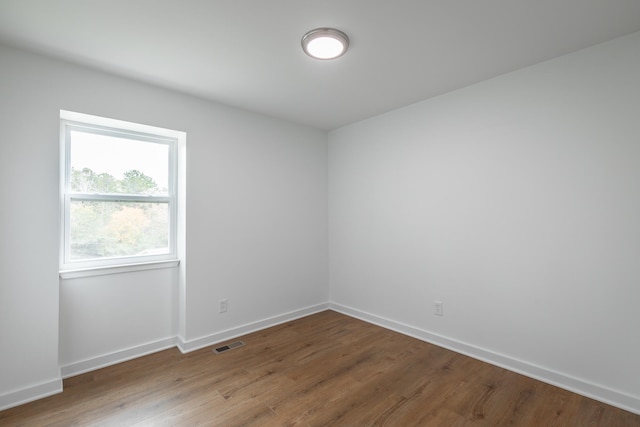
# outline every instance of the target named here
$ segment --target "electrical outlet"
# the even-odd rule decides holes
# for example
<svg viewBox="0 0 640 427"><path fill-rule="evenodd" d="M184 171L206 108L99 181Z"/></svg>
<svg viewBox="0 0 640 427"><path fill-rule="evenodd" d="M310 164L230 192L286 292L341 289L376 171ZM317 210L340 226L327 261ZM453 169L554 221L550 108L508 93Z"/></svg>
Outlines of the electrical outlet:
<svg viewBox="0 0 640 427"><path fill-rule="evenodd" d="M439 316L443 316L443 302L439 301L434 301L434 314Z"/></svg>
<svg viewBox="0 0 640 427"><path fill-rule="evenodd" d="M219 313L226 313L228 309L228 301L227 299L223 299L219 301Z"/></svg>

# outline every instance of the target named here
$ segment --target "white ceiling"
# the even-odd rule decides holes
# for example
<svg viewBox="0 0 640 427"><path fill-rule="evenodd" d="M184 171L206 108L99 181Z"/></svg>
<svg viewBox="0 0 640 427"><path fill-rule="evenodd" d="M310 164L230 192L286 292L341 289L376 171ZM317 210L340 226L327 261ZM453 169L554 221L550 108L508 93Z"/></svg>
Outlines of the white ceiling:
<svg viewBox="0 0 640 427"><path fill-rule="evenodd" d="M316 0L60 0L0 0L0 42L33 50L242 108L327 130L335 128L601 42L640 30L640 0ZM351 40L351 47L345 56L333 61L317 61L305 56L300 47L300 39L310 29L329 25L346 32Z"/></svg>

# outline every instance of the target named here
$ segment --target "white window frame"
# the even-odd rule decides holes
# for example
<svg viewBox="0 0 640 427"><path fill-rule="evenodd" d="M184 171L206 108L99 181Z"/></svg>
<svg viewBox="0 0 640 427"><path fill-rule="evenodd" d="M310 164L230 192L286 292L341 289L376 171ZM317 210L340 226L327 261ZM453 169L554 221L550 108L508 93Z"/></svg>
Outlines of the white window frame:
<svg viewBox="0 0 640 427"><path fill-rule="evenodd" d="M178 264L178 162L179 147L185 140L186 134L182 132L118 120L61 110L60 116L61 165L60 190L61 198L60 277L69 278L157 268L173 267ZM96 194L73 192L70 187L71 171L70 132L77 129L93 133L168 145L169 149L168 171L169 175L168 194L164 196L157 196L114 194ZM72 200L89 201L101 201L155 203L167 203L169 210L169 253L105 258L75 261L70 259L70 206Z"/></svg>

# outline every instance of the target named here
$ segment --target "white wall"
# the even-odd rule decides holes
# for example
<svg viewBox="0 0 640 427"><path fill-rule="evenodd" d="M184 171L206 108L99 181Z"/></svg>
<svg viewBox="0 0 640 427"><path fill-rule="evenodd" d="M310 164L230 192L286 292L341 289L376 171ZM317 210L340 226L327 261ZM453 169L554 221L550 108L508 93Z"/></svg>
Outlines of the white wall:
<svg viewBox="0 0 640 427"><path fill-rule="evenodd" d="M1 248L0 297L0 408L59 390L61 365L67 374L177 342L190 349L228 335L326 307L328 297L327 274L327 218L326 133L239 110L9 48L0 45L0 127L2 131L0 163ZM58 281L58 233L59 109L69 110L187 132L187 203L186 258L181 265L186 271L158 270ZM229 313L218 314L218 299L228 298ZM186 275L186 286L179 290L178 275Z"/></svg>
<svg viewBox="0 0 640 427"><path fill-rule="evenodd" d="M60 320L59 339L60 353L59 362L64 377L95 368L113 361L141 354L139 348L144 345L151 346L147 351L175 345L177 332L178 290L177 268L160 269L112 275L104 275L82 278L61 280L60 293ZM132 354L112 354L128 350Z"/></svg>
<svg viewBox="0 0 640 427"><path fill-rule="evenodd" d="M329 138L330 298L338 309L423 337L640 412L640 342L638 338L640 285L640 33L626 37L487 81L331 132ZM444 301L444 317L433 315L433 300Z"/></svg>
<svg viewBox="0 0 640 427"><path fill-rule="evenodd" d="M301 127L289 126L267 119L248 119L244 112L231 112L224 115L208 115L220 121L211 126L188 130L188 172L187 255L188 259L187 282L187 341L204 337L258 319L263 319L328 302L327 245L327 158L326 133ZM218 315L218 300L228 298L229 313ZM197 138L204 142L194 147L192 141Z"/></svg>
<svg viewBox="0 0 640 427"><path fill-rule="evenodd" d="M33 124L33 104L42 105L38 110L49 110L48 100L27 86L15 84L17 79L27 82L34 80L34 72L24 68L2 52L0 62L0 264L0 407L29 398L29 393L22 393L28 387L34 395L46 395L61 389L58 365L58 241L57 237L58 219L58 161L59 151L55 133L59 131L59 120L55 120L56 110L52 111L53 120L38 120ZM45 81L38 85L51 84Z"/></svg>

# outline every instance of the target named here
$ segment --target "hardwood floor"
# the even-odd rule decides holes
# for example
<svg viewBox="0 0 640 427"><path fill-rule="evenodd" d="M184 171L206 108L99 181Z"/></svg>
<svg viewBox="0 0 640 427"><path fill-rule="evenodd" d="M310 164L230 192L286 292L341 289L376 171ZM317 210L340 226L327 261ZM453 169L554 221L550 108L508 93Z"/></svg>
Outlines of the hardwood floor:
<svg viewBox="0 0 640 427"><path fill-rule="evenodd" d="M247 345L216 355L210 347L183 355L175 348L64 380L64 393L0 412L0 426L197 426L467 426L640 426L639 416L435 346L331 311L327 311L241 337Z"/></svg>

